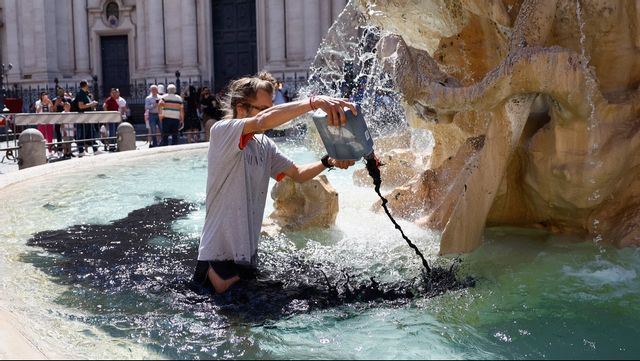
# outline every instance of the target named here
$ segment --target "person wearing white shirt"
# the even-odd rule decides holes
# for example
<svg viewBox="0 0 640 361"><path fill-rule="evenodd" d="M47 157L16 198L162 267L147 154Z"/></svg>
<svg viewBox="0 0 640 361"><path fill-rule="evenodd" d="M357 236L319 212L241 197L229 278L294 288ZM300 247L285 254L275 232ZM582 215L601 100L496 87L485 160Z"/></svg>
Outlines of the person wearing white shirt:
<svg viewBox="0 0 640 361"><path fill-rule="evenodd" d="M64 142L71 141L75 138L75 125L72 123L64 123L61 127L62 138ZM71 143L64 143L62 147L63 149L63 158L68 159L73 156L71 148ZM64 100L63 107L63 113L69 113L71 106L70 102Z"/></svg>

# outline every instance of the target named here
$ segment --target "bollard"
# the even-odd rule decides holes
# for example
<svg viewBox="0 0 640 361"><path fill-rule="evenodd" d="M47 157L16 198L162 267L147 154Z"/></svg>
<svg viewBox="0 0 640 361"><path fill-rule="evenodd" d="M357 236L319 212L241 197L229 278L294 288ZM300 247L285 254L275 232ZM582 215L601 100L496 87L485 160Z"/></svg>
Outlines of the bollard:
<svg viewBox="0 0 640 361"><path fill-rule="evenodd" d="M117 146L118 152L124 151L135 150L136 148L135 131L133 127L130 123L126 122L122 122L117 129Z"/></svg>
<svg viewBox="0 0 640 361"><path fill-rule="evenodd" d="M40 165L47 163L46 152L46 143L41 132L36 129L26 129L19 135L19 148L20 146L18 161L19 170Z"/></svg>
<svg viewBox="0 0 640 361"><path fill-rule="evenodd" d="M205 138L206 142L209 142L210 135L210 131L213 125L217 120L213 118L209 118L205 124L204 130L205 134Z"/></svg>

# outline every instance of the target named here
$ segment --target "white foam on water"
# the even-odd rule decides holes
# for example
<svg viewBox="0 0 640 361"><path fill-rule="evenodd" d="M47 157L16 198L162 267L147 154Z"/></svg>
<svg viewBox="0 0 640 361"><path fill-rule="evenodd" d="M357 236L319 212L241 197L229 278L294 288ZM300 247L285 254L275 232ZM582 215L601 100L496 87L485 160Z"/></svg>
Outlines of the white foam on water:
<svg viewBox="0 0 640 361"><path fill-rule="evenodd" d="M592 286L602 286L619 283L623 283L635 280L638 276L635 269L629 269L605 260L598 260L579 268L575 268L568 266L564 266L562 269L563 273L568 276L577 278Z"/></svg>

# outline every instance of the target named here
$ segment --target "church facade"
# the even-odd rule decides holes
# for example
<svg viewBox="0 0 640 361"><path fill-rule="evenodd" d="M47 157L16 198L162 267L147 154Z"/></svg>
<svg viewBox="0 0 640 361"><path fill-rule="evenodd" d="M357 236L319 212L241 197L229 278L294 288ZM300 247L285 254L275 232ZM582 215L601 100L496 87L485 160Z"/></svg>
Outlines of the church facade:
<svg viewBox="0 0 640 361"><path fill-rule="evenodd" d="M76 83L82 79L94 80L100 84L101 92L116 86L126 95L132 84L172 81L178 76L183 84L209 85L216 90L221 89L230 79L264 70L270 71L280 80L287 82L304 82L310 65L325 33L346 5L345 0L0 0L0 57L4 64L13 64L3 80L10 87L41 86L53 83L54 79L61 83Z"/></svg>

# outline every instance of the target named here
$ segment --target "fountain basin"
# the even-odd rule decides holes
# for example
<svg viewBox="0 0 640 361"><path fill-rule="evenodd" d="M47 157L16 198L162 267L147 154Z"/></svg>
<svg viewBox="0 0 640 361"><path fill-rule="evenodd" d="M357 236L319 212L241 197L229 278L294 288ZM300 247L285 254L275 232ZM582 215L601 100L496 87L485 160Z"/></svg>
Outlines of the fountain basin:
<svg viewBox="0 0 640 361"><path fill-rule="evenodd" d="M136 152L104 158L98 166L87 159L22 171L11 179L2 177L5 186L0 189L5 226L0 230L2 309L11 313L20 325L20 331L45 357L68 358L209 358L226 356L240 358L539 358L635 358L640 352L635 341L639 335L634 325L640 320L640 254L632 249L618 250L529 230L494 228L485 231L485 243L464 259L462 271L479 279L476 287L433 298L418 297L390 302L350 303L320 309L306 308L310 303L289 300L287 317L269 317L258 322L247 321L244 311L231 312L209 301L183 302L194 297L177 282L189 278L190 251L196 248L204 217L201 207L170 225L176 238L153 238L147 245L159 251L148 256L169 255L143 265L139 272L162 271L146 280L133 278L118 267L138 263L117 262L103 274L104 282L92 272L86 273L94 279L71 278L62 266L69 257L25 244L37 232L60 229L79 224L106 226L134 211L156 203L158 198L177 197L197 205L203 203L206 172L206 144ZM334 228L283 233L278 239L262 239L263 267L270 269L280 262L287 273L296 274L287 260L302 259L356 271L388 284L414 279L420 272L421 265L385 217L368 209L377 198L371 188L353 186L352 171L325 173L340 196L340 210ZM401 222L405 231L433 263L437 261L439 234L426 232L409 222ZM318 158L317 154L296 143L281 143L281 150L301 164ZM68 182L81 179L94 187L76 187ZM153 288L167 283L167 291ZM122 282L128 277L136 282ZM269 302L259 304L268 309Z"/></svg>

